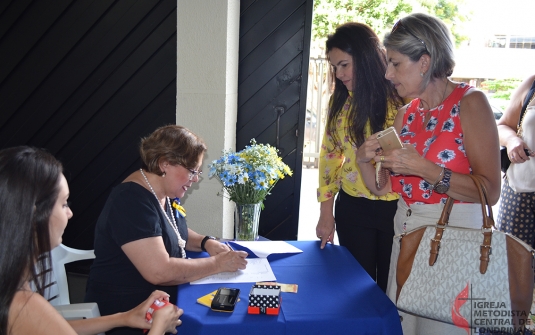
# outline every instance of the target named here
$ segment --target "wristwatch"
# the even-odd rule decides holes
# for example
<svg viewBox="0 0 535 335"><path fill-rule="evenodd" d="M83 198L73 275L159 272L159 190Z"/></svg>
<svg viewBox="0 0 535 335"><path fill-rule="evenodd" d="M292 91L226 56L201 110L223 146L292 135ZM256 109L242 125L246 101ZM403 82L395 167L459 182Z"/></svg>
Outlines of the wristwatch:
<svg viewBox="0 0 535 335"><path fill-rule="evenodd" d="M200 246L202 251L206 252L207 250L205 248L205 243L208 242L206 241L210 239L212 240L216 240L216 238L212 236L205 236L201 242L201 245Z"/></svg>
<svg viewBox="0 0 535 335"><path fill-rule="evenodd" d="M444 173L442 179L434 185L433 190L438 193L442 194L446 193L449 189L450 185L450 180L452 172L450 169L444 168Z"/></svg>

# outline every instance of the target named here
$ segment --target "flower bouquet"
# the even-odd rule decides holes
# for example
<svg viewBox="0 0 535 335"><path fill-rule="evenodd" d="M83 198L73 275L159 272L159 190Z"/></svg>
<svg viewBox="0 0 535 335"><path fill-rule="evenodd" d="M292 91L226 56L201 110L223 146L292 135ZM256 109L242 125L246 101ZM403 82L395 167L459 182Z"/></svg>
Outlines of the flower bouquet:
<svg viewBox="0 0 535 335"><path fill-rule="evenodd" d="M288 175L293 175L291 170L279 157L276 149L268 144L258 144L253 138L247 147L239 152L224 151L222 156L210 164L209 178L215 176L221 183L223 187L223 196L236 203L235 218L235 224L236 240L256 240L258 235L258 228L259 212L266 197L278 181Z"/></svg>

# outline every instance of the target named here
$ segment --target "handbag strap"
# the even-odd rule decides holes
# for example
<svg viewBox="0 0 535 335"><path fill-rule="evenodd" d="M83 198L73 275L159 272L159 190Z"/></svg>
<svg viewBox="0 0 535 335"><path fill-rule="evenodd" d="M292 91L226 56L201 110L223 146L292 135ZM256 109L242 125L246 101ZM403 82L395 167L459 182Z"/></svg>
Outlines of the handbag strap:
<svg viewBox="0 0 535 335"><path fill-rule="evenodd" d="M533 98L535 91L535 81L534 81L529 91L528 92L524 101L523 104L519 118L518 124L517 127L517 131L521 126L521 124L526 111L527 107Z"/></svg>
<svg viewBox="0 0 535 335"><path fill-rule="evenodd" d="M448 197L444 206L443 210L435 228L435 236L431 240L430 247L430 251L429 266L433 266L436 261L438 257L440 246L441 240L444 232L449 221L449 217L454 203L454 198Z"/></svg>
<svg viewBox="0 0 535 335"><path fill-rule="evenodd" d="M483 182L482 183L481 177L477 176L470 175L474 182L478 187L480 202L482 206L483 218L483 224L482 228L483 240L482 244L480 246L480 273L485 275L490 259L490 254L492 253L492 249L491 244L494 225L494 221L492 211L492 207L489 205L487 192Z"/></svg>
<svg viewBox="0 0 535 335"><path fill-rule="evenodd" d="M480 273L482 274L486 273L492 249L491 245L492 237L492 233L494 226L494 221L491 207L488 202L487 192L485 187L479 176L469 175L477 187L481 205L483 216L482 228L483 241L480 247ZM454 198L448 197L435 229L435 236L431 239L429 265L433 267L438 257L441 240L449 221L449 217L454 203Z"/></svg>

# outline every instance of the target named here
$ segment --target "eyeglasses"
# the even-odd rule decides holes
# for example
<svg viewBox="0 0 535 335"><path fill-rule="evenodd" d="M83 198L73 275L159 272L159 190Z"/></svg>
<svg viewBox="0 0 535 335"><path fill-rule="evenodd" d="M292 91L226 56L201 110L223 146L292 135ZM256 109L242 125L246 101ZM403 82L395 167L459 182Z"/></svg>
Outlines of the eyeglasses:
<svg viewBox="0 0 535 335"><path fill-rule="evenodd" d="M196 170L190 169L184 166L189 172L189 180L192 181L195 177L200 178L203 172L200 170Z"/></svg>
<svg viewBox="0 0 535 335"><path fill-rule="evenodd" d="M391 31L391 35L399 29L403 29L409 34L415 38L420 42L422 43L427 53L430 54L426 46L426 43L422 39L418 37L414 34L402 24L402 19L399 19L394 25Z"/></svg>

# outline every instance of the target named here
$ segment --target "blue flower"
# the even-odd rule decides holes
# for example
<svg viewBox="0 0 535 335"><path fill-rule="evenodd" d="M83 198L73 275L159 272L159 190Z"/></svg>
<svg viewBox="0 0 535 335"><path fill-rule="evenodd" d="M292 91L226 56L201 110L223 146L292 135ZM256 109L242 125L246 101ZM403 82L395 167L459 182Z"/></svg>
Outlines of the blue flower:
<svg viewBox="0 0 535 335"><path fill-rule="evenodd" d="M449 119L445 121L442 127L442 131L445 131L452 132L455 125L454 121L450 118Z"/></svg>
<svg viewBox="0 0 535 335"><path fill-rule="evenodd" d="M454 159L455 157L456 156L454 151L452 150L445 149L445 150L440 151L437 156L441 161L441 162L445 163L450 161Z"/></svg>
<svg viewBox="0 0 535 335"><path fill-rule="evenodd" d="M292 171L282 160L278 155L277 150L269 145L259 144L253 139L243 150L238 152L224 151L222 157L212 162L209 166L210 170L209 177L215 176L223 186L224 193L229 199L241 204L258 203L264 201L266 197L279 179L284 178L286 174L292 176Z"/></svg>
<svg viewBox="0 0 535 335"><path fill-rule="evenodd" d="M432 116L426 126L426 131L433 131L435 128L438 122L438 120L437 118L433 116L433 118Z"/></svg>

